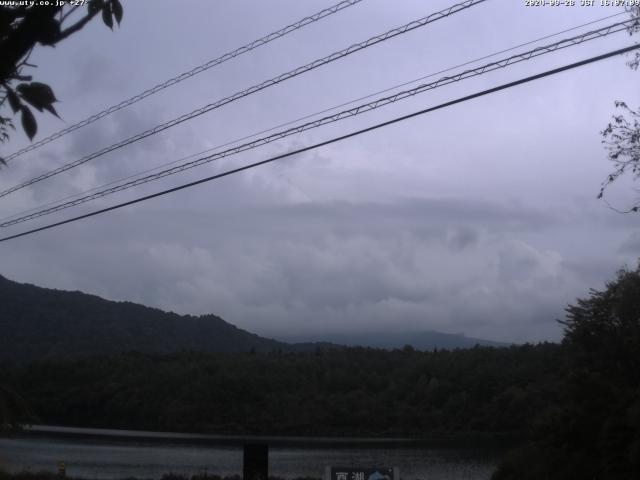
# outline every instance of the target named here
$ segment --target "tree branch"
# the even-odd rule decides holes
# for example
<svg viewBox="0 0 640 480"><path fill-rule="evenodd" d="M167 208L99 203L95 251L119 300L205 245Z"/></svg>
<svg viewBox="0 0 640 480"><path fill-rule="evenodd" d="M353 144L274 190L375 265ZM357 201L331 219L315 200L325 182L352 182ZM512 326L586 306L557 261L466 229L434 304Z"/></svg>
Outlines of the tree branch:
<svg viewBox="0 0 640 480"><path fill-rule="evenodd" d="M68 11L65 14L61 15L60 24L61 24L72 14L81 6L77 5L75 6L74 6Z"/></svg>
<svg viewBox="0 0 640 480"><path fill-rule="evenodd" d="M61 31L57 41L60 41L64 39L83 28L100 10L99 10L88 13L80 20L66 29Z"/></svg>
<svg viewBox="0 0 640 480"><path fill-rule="evenodd" d="M41 32L41 26L55 21L55 16L62 7L39 7L35 9L31 9L25 14L24 19L19 25L4 41L0 43L0 50L3 53L0 62L0 81L4 81L16 71L16 66L35 45L39 41L39 37L38 33Z"/></svg>

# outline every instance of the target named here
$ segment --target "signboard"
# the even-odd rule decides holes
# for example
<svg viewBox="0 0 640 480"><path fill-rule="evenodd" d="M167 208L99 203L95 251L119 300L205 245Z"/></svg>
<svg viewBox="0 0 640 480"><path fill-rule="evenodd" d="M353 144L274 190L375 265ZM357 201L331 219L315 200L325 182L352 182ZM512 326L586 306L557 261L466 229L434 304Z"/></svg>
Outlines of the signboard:
<svg viewBox="0 0 640 480"><path fill-rule="evenodd" d="M326 467L325 476L325 480L399 480L399 468L379 467Z"/></svg>

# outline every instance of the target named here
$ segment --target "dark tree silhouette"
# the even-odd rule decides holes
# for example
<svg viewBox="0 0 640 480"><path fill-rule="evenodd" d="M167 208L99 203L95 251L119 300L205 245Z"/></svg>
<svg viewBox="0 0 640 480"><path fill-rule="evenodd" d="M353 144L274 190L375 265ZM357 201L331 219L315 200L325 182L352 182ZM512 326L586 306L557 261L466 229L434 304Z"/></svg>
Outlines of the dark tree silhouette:
<svg viewBox="0 0 640 480"><path fill-rule="evenodd" d="M21 396L13 389L5 385L0 385L0 433L19 430L22 424L36 419L34 414Z"/></svg>
<svg viewBox="0 0 640 480"><path fill-rule="evenodd" d="M567 319L561 323L565 326L563 345L568 361L563 387L549 405L534 421L529 443L508 456L494 476L494 480L509 480L587 478L625 480L640 477L640 355L640 266L634 270L621 270L614 281L608 283L603 291L592 290L588 298L579 300L567 308Z"/></svg>
<svg viewBox="0 0 640 480"><path fill-rule="evenodd" d="M86 10L83 14L80 6L63 5L59 6L23 5L5 5L0 7L0 106L8 106L9 112L0 114L0 141L4 143L9 139L9 129L15 129L12 117L19 115L22 127L29 138L33 139L37 132L37 122L31 108L34 108L40 112L47 111L57 117L57 113L53 105L57 100L51 87L44 83L33 81L33 76L24 72L35 66L28 62L31 52L39 45L52 47L80 30L97 15L101 14L103 21L109 28L113 28L114 22L121 23L123 12L120 0L91 0L86 3Z"/></svg>
<svg viewBox="0 0 640 480"><path fill-rule="evenodd" d="M640 111L631 109L624 101L616 101L615 105L621 113L612 116L612 120L602 132L603 142L608 151L608 157L614 166L613 172L609 174L601 186L598 198L603 198L606 189L621 176L630 172L636 181L640 176ZM627 9L635 21L628 29L630 35L640 32L640 6L635 6ZM640 67L640 52L636 51L634 58L628 62L629 67L636 70ZM626 210L621 211L625 213L640 211L640 200Z"/></svg>

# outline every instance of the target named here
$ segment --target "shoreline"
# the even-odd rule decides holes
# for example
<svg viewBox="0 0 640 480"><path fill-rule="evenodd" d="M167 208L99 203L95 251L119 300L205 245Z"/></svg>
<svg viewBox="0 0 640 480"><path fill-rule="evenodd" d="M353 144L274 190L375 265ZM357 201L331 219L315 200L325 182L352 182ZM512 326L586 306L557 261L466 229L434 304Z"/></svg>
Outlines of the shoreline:
<svg viewBox="0 0 640 480"><path fill-rule="evenodd" d="M357 447L376 448L418 448L422 447L462 449L471 448L482 448L493 449L513 445L519 439L507 434L467 433L431 436L418 438L406 437L356 437L261 435L237 435L147 431L135 430L88 428L47 425L29 425L10 436L14 438L71 438L140 443L183 444L229 446L241 446L247 444L266 444L271 447L316 448L320 447L341 448Z"/></svg>

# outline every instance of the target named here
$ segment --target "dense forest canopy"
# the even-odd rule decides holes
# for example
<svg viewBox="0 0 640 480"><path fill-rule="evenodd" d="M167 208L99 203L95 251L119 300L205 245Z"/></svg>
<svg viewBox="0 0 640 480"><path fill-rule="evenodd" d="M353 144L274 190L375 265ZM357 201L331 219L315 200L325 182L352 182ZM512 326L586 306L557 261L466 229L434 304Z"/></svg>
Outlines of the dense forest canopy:
<svg viewBox="0 0 640 480"><path fill-rule="evenodd" d="M561 347L552 344L505 348L480 347L454 351L420 352L409 347L392 351L361 348L319 349L313 353L259 353L213 354L189 352L167 355L132 353L111 357L96 357L77 360L36 362L28 364L5 364L1 366L3 380L19 389L44 423L76 426L218 433L366 436L452 437L479 433L494 437L503 435L523 437L528 427L528 419L545 406L562 381L558 373L565 359Z"/></svg>
<svg viewBox="0 0 640 480"><path fill-rule="evenodd" d="M278 349L220 353L185 351L171 354L134 352L70 359L52 358L31 362L6 361L0 364L0 385L11 385L41 423L76 426L239 434L363 436L403 436L454 441L519 440L519 445L507 455L493 478L503 480L588 478L624 480L640 477L640 268L622 271L601 291L596 290L567 308L563 343L420 352L408 347L391 351L366 348L335 348L318 346L314 351L300 352Z"/></svg>

